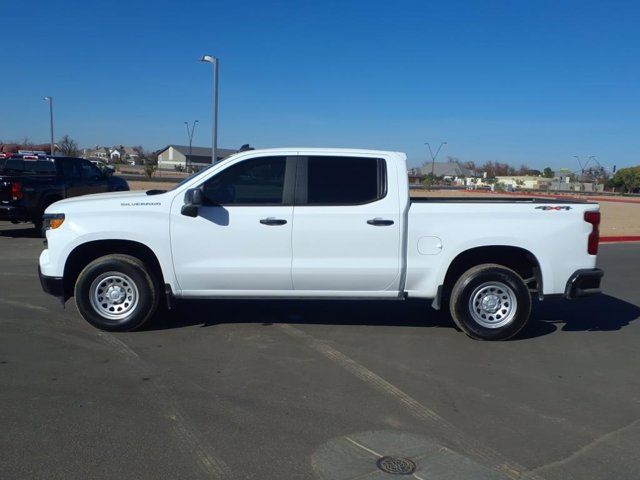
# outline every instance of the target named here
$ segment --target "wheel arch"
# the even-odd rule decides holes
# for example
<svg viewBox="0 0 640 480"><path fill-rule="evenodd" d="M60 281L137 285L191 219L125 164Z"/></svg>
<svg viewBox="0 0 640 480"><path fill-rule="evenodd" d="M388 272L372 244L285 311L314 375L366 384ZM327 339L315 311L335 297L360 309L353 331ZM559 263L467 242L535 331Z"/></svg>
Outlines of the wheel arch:
<svg viewBox="0 0 640 480"><path fill-rule="evenodd" d="M481 246L468 249L458 254L449 265L439 288L439 294L444 299L448 299L452 288L458 278L467 270L475 266L487 263L497 264L512 269L522 277L531 292L537 293L542 298L543 286L543 280L541 266L536 256L530 251L524 248L508 245L492 245L490 246Z"/></svg>
<svg viewBox="0 0 640 480"><path fill-rule="evenodd" d="M158 259L156 255L151 248L139 242L131 240L112 240L96 240L83 243L75 247L69 254L65 262L63 278L64 278L64 288L65 300L73 296L74 287L77 279L81 271L92 261L100 257L111 254L124 254L140 259L150 271L153 278L157 281L158 291L163 293L165 282L165 277Z"/></svg>

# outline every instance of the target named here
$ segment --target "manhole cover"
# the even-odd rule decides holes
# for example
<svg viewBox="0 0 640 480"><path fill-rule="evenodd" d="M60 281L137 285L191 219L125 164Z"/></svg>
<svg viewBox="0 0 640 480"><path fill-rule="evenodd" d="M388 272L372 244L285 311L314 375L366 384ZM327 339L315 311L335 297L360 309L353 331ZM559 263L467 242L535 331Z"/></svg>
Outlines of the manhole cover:
<svg viewBox="0 0 640 480"><path fill-rule="evenodd" d="M415 463L407 458L391 456L383 456L376 462L379 469L387 473L405 475L414 473L416 469Z"/></svg>

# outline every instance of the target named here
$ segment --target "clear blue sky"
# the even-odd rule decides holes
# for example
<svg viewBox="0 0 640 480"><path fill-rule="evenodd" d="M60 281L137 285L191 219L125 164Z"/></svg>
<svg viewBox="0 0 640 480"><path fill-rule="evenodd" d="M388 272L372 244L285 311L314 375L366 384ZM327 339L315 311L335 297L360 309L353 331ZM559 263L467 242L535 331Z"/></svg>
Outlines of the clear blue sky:
<svg viewBox="0 0 640 480"><path fill-rule="evenodd" d="M184 120L199 119L193 144L207 146L211 137L211 67L196 61L204 52L221 57L219 146L335 146L406 150L413 166L426 159L424 142L449 142L442 154L479 162L494 160L540 167L577 167L572 155L596 155L606 165L640 164L640 3L636 1L415 1L339 0L274 2L270 1L120 1L31 1L2 3L3 32L0 42L0 141L26 137L42 143L48 140L48 112L43 95L55 97L56 138L67 132L83 146L138 143L151 150L172 143L187 144Z"/></svg>

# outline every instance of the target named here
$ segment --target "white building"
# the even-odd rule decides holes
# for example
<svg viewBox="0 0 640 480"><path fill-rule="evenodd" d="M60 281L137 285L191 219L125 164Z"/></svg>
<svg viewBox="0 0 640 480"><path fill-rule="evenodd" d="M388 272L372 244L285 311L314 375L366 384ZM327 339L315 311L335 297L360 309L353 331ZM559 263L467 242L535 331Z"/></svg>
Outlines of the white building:
<svg viewBox="0 0 640 480"><path fill-rule="evenodd" d="M496 183L503 183L506 187L514 189L520 188L532 190L547 190L553 179L539 176L496 176Z"/></svg>

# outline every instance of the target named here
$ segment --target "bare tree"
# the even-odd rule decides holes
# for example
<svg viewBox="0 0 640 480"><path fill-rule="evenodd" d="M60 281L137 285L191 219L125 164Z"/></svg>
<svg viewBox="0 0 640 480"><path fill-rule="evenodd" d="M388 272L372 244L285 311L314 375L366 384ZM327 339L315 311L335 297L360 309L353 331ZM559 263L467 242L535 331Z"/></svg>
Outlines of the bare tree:
<svg viewBox="0 0 640 480"><path fill-rule="evenodd" d="M76 142L66 133L62 138L57 144L57 148L63 156L78 156L78 146Z"/></svg>
<svg viewBox="0 0 640 480"><path fill-rule="evenodd" d="M494 178L497 176L506 176L515 174L515 169L511 165L504 163L488 161L479 168L480 172L481 171L487 172L487 178Z"/></svg>
<svg viewBox="0 0 640 480"><path fill-rule="evenodd" d="M146 163L147 154L142 146L138 145L133 147L132 148L135 153L138 157L138 158L141 162Z"/></svg>

